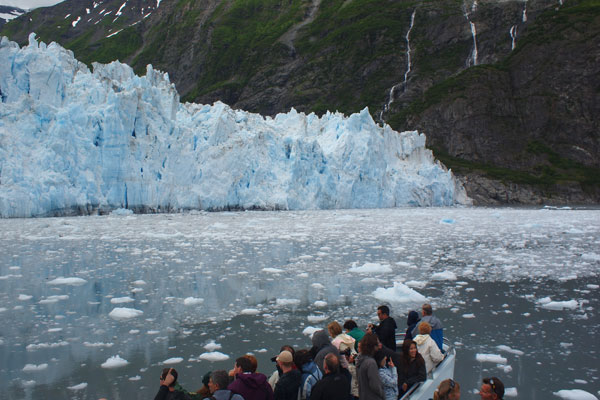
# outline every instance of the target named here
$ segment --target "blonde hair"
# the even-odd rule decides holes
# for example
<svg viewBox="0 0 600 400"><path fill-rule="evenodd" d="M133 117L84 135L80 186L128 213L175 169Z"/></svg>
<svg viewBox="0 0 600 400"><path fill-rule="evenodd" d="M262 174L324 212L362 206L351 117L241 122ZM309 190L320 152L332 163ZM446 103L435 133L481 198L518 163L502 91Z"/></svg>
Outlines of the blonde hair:
<svg viewBox="0 0 600 400"><path fill-rule="evenodd" d="M335 338L337 336L342 333L342 328L340 324L336 321L330 322L327 326L328 331L331 337Z"/></svg>
<svg viewBox="0 0 600 400"><path fill-rule="evenodd" d="M426 334L430 334L432 330L432 329L431 325L427 322L424 321L419 324L419 333L423 335Z"/></svg>
<svg viewBox="0 0 600 400"><path fill-rule="evenodd" d="M454 394L455 395L460 393L460 384L452 379L447 379L442 381L434 393L433 400L450 400L455 398Z"/></svg>

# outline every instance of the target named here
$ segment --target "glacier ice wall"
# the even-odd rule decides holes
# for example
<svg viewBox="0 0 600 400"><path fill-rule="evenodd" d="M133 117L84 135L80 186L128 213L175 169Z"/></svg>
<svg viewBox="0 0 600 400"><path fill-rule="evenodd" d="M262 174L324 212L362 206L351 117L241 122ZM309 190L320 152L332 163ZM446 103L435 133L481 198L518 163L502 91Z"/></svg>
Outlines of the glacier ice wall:
<svg viewBox="0 0 600 400"><path fill-rule="evenodd" d="M219 101L213 105L181 104L175 88L166 74L156 71L149 64L145 77L136 76L129 66L117 62L93 65L93 72L74 58L73 53L54 43L37 42L33 33L28 46L22 48L3 37L0 45L0 217L22 217L95 213L122 207L140 211L255 209L376 208L402 206L442 206L469 203L464 189L425 147L425 136L415 131L399 133L387 126L381 127L374 122L367 109L347 117L339 113L328 113L320 117L291 111L272 118L232 109Z"/></svg>

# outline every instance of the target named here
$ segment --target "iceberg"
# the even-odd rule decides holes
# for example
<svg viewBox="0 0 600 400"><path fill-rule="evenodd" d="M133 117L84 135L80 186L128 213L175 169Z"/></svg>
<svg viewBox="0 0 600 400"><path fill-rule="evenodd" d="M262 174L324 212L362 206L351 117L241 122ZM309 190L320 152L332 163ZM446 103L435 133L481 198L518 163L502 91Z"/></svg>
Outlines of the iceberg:
<svg viewBox="0 0 600 400"><path fill-rule="evenodd" d="M329 112L320 117L295 111L268 117L233 109L220 102L210 105L183 103L168 76L148 65L145 76L136 76L131 67L117 61L106 65L94 63L92 71L59 44L38 42L32 32L27 46L22 47L3 36L0 43L0 217L26 217L106 213L113 211L166 212L196 209L201 210L257 209L274 210L365 208L383 208L403 206L447 206L470 203L463 186L425 147L425 135L414 131L397 133L388 125L376 125L367 108L350 116Z"/></svg>

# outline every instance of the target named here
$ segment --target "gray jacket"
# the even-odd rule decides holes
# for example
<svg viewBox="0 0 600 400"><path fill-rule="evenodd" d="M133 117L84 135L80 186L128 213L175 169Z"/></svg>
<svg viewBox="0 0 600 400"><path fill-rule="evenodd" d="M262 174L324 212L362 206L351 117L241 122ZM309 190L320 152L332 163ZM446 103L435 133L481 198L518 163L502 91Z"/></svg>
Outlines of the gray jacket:
<svg viewBox="0 0 600 400"><path fill-rule="evenodd" d="M383 384L380 377L378 367L374 358L360 353L356 360L357 371L359 390L359 400L385 400L385 394Z"/></svg>

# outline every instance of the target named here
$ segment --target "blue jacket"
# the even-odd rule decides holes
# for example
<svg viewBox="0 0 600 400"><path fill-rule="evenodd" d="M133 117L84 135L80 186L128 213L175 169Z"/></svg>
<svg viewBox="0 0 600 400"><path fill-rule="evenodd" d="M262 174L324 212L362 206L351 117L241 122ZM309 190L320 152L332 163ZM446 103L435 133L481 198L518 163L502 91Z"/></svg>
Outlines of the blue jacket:
<svg viewBox="0 0 600 400"><path fill-rule="evenodd" d="M302 366L302 373L300 391L299 395L301 400L309 399L312 391L312 389L317 382L322 379L323 376L321 371L312 360Z"/></svg>
<svg viewBox="0 0 600 400"><path fill-rule="evenodd" d="M379 369L379 375L383 384L385 396L385 400L397 400L399 395L398 384L398 377L396 367L384 367Z"/></svg>

